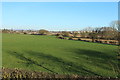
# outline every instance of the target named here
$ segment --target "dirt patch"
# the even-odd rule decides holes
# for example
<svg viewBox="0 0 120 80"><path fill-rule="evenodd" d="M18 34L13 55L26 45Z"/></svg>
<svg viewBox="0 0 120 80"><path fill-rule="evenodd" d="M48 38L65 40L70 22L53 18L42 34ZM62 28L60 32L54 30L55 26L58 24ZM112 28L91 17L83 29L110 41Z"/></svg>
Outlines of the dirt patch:
<svg viewBox="0 0 120 80"><path fill-rule="evenodd" d="M34 80L32 79L41 80L50 79L51 80L56 78L57 79L61 80L62 78L62 80L66 79L71 80L120 80L117 78L109 78L111 77L105 78L100 76L88 77L84 76L72 75L65 75L57 74L42 72L30 71L18 69L14 69L2 68L2 70L1 69L0 72L2 71L2 76L1 75L2 80L7 80L8 79L13 80L11 79L24 80Z"/></svg>

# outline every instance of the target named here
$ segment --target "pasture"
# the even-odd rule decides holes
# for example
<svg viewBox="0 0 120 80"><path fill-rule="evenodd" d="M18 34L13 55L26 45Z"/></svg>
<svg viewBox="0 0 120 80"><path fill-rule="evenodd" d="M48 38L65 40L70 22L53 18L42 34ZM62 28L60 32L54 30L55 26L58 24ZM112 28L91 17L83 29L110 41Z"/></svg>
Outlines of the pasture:
<svg viewBox="0 0 120 80"><path fill-rule="evenodd" d="M117 75L117 74L116 70L118 69L117 66L117 59L116 61L117 53L117 46L111 45L103 44L88 42L78 41L68 40L58 39L54 36L47 36L33 35L7 34L3 33L5 34L2 34L3 38L2 45L2 53L3 67L8 68L17 68L34 71L47 72L51 73L66 74L77 74L83 76L99 76L108 77L108 76L112 77L116 77Z"/></svg>

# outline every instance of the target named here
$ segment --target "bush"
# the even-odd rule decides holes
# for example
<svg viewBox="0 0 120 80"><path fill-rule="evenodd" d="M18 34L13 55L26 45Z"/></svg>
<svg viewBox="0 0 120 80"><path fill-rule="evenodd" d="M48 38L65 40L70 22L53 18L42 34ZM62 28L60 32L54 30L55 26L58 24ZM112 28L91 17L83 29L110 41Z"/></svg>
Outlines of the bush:
<svg viewBox="0 0 120 80"><path fill-rule="evenodd" d="M72 34L75 36L73 37L78 37L76 36L80 33L76 32Z"/></svg>
<svg viewBox="0 0 120 80"><path fill-rule="evenodd" d="M64 37L69 37L70 33L65 31L63 31L62 34Z"/></svg>
<svg viewBox="0 0 120 80"><path fill-rule="evenodd" d="M43 30L39 30L39 34L43 35L47 35L49 32L49 31L42 29Z"/></svg>
<svg viewBox="0 0 120 80"><path fill-rule="evenodd" d="M79 38L77 39L81 41L81 39Z"/></svg>
<svg viewBox="0 0 120 80"><path fill-rule="evenodd" d="M60 36L62 34L58 34L58 33L54 36Z"/></svg>
<svg viewBox="0 0 120 80"><path fill-rule="evenodd" d="M61 35L60 35L56 38L63 39L65 38Z"/></svg>
<svg viewBox="0 0 120 80"><path fill-rule="evenodd" d="M71 38L70 36L69 40L73 40L72 36Z"/></svg>

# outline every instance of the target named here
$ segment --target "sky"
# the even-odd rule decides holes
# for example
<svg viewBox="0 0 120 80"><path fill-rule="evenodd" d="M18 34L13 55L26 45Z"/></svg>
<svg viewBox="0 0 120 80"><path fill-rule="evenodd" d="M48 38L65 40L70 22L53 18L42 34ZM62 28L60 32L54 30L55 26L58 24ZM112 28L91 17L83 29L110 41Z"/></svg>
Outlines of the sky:
<svg viewBox="0 0 120 80"><path fill-rule="evenodd" d="M2 28L13 29L32 29L36 30L43 29L55 31L62 30L70 31L77 30L81 30L87 27L96 27L109 26L110 22L118 19L118 3L116 2L3 2L2 5Z"/></svg>
<svg viewBox="0 0 120 80"><path fill-rule="evenodd" d="M120 0L2 0L2 2L118 2Z"/></svg>

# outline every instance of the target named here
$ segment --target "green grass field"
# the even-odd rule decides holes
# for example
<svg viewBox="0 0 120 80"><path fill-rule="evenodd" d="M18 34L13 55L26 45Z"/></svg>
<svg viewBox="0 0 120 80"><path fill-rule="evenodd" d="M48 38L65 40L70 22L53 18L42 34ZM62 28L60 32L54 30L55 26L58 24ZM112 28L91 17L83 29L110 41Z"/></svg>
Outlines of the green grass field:
<svg viewBox="0 0 120 80"><path fill-rule="evenodd" d="M117 75L116 71L117 67L116 53L117 47L117 46L112 45L102 44L87 42L80 41L66 40L58 39L54 36L48 36L30 35L11 34L2 34L3 36L3 40L2 44L3 50L3 67L8 68L19 68L28 70L32 70L46 72L50 72L62 74L76 74L84 76L98 76L98 75L106 77L108 76L112 77L116 77Z"/></svg>

